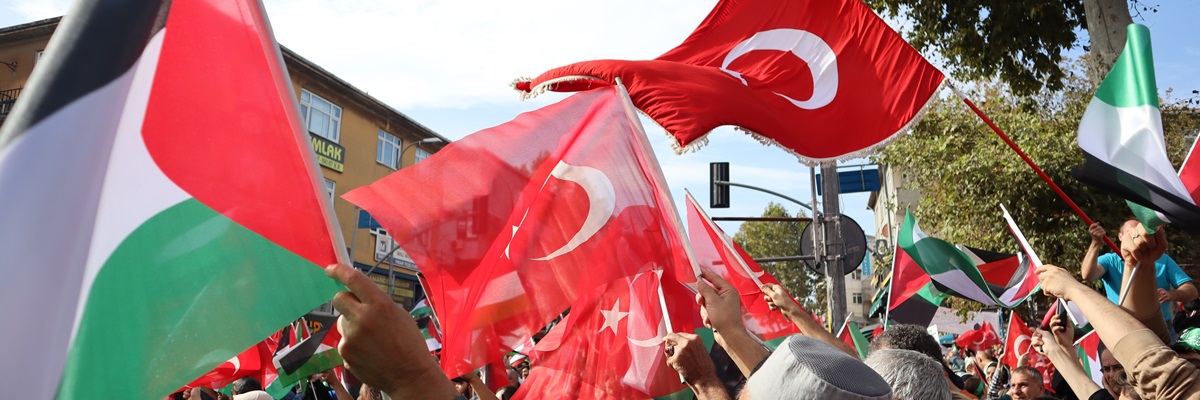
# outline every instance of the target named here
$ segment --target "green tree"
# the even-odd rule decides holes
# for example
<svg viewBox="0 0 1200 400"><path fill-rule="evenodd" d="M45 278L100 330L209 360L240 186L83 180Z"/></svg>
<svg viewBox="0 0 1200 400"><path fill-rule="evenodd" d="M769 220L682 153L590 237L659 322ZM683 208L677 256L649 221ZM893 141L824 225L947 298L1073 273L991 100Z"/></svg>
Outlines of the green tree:
<svg viewBox="0 0 1200 400"><path fill-rule="evenodd" d="M1090 240L1085 226L1066 204L1010 149L956 98L946 98L935 104L911 134L898 140L879 153L876 160L904 173L906 187L921 190L921 201L913 212L924 231L952 242L995 251L1016 252L1018 247L1006 228L999 205L1004 204L1043 260L1075 271ZM992 82L979 85L974 97L984 100L978 105L1091 217L1103 225L1115 240L1116 229L1131 214L1123 200L1086 186L1070 177L1070 170L1083 164L1082 153L1076 143L1078 124L1094 89L1082 75L1082 66L1064 68L1067 73L1064 90L1056 92L1044 91L1028 96L1014 95L1006 84ZM1200 125L1196 110L1187 106L1185 102L1168 98L1163 100L1162 113L1170 157L1178 169ZM1195 246L1172 246L1171 254L1182 264L1195 262L1200 253ZM1178 244L1197 239L1177 229L1170 229L1172 242ZM978 308L964 303L963 308Z"/></svg>
<svg viewBox="0 0 1200 400"><path fill-rule="evenodd" d="M793 256L800 255L800 235L805 225L798 222L747 222L742 225L732 238L754 258ZM820 311L825 309L826 304L825 300L826 296L823 276L815 273L800 261L760 263L761 267L777 279L783 287L807 309L811 311ZM785 217L792 216L783 205L772 202L765 207L762 217ZM802 209L795 217L806 217Z"/></svg>
<svg viewBox="0 0 1200 400"><path fill-rule="evenodd" d="M1157 12L1157 6L1149 6L1138 0L1068 0L1058 1L1022 0L864 0L868 5L894 18L902 15L912 22L912 28L906 35L911 43L921 51L932 50L946 59L945 65L957 78L968 81L999 77L1018 93L1031 94L1045 88L1056 90L1063 88L1068 72L1063 69L1064 53L1081 45L1077 32L1085 28L1090 42L1083 48L1091 55L1090 75L1095 82L1110 69L1123 48L1126 36L1126 27L1135 15L1145 12Z"/></svg>

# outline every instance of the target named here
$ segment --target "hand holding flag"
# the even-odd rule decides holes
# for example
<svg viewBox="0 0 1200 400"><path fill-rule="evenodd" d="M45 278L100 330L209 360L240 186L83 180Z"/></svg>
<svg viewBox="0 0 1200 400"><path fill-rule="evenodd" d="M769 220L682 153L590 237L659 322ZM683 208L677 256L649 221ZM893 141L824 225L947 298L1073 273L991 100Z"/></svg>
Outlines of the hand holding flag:
<svg viewBox="0 0 1200 400"><path fill-rule="evenodd" d="M421 335L414 320L408 316L364 274L347 266L338 264L326 267L326 274L344 284L350 290L337 293L333 299L333 306L343 314L338 320L338 328L343 336L337 348L345 361L346 367L365 383L386 393L393 398L409 398L414 395L424 398L449 398L454 396L453 388L428 353Z"/></svg>

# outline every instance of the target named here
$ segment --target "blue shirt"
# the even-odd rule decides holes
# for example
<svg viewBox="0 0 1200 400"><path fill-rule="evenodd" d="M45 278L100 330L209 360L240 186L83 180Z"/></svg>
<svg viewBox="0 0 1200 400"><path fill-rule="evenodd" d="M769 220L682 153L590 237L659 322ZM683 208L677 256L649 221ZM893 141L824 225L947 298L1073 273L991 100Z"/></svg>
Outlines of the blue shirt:
<svg viewBox="0 0 1200 400"><path fill-rule="evenodd" d="M1115 253L1109 253L1098 257L1097 261L1099 265L1103 267L1105 272L1100 278L1106 291L1107 296L1115 305L1119 301L1124 265L1124 261ZM1166 290L1174 290L1183 284L1192 280L1169 255L1164 254L1155 263L1156 287ZM1170 311L1168 302L1161 305L1164 318L1169 322L1174 315Z"/></svg>

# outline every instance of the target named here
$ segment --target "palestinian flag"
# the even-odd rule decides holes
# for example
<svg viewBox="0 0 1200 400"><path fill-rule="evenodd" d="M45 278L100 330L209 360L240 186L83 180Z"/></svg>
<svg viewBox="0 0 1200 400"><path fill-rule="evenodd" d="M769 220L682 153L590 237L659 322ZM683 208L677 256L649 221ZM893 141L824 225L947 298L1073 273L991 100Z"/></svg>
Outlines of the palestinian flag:
<svg viewBox="0 0 1200 400"><path fill-rule="evenodd" d="M1103 387L1100 357L1099 354L1099 347L1101 343L1099 336L1094 330L1076 341L1075 345L1077 353L1083 364L1083 368L1092 380L1102 387Z"/></svg>
<svg viewBox="0 0 1200 400"><path fill-rule="evenodd" d="M428 304L427 299L421 299L413 308L410 314L417 324L424 337L427 348L431 353L442 348L439 338L440 336L435 325L433 309Z"/></svg>
<svg viewBox="0 0 1200 400"><path fill-rule="evenodd" d="M276 381L272 383L262 382L270 387L283 388L289 387L313 374L321 372L343 365L343 360L337 350L337 346L341 336L336 323L322 324L329 327L311 333L311 335L292 346L280 350L273 358L273 369L277 371L278 377ZM337 321L334 317L326 321Z"/></svg>
<svg viewBox="0 0 1200 400"><path fill-rule="evenodd" d="M894 251L891 283L889 289L887 308L887 313L883 323L888 324L892 321L903 324L913 324L921 326L928 326L937 312L944 296L933 284L929 277L903 248L897 246Z"/></svg>
<svg viewBox="0 0 1200 400"><path fill-rule="evenodd" d="M63 19L0 136L0 240L7 273L0 286L0 304L29 306L8 308L21 328L8 330L0 347L5 355L0 365L6 376L6 398L80 399L115 393L127 398L160 399L223 363L334 296L341 286L325 276L322 266L344 261L343 247L282 60L260 2L248 0L138 1L82 0Z"/></svg>
<svg viewBox="0 0 1200 400"><path fill-rule="evenodd" d="M837 336L844 342L854 348L860 358L865 360L868 354L869 343L867 339L858 328L857 324L850 320L850 317L848 316Z"/></svg>
<svg viewBox="0 0 1200 400"><path fill-rule="evenodd" d="M943 292L979 302L986 306L1015 307L1029 297L1038 287L1037 278L1026 254L1000 256L993 253L957 247L941 239L928 236L922 231L911 213L907 213L898 235L898 245L930 278Z"/></svg>
<svg viewBox="0 0 1200 400"><path fill-rule="evenodd" d="M876 291L872 298L872 304L868 312L867 318L876 318L884 315L886 311L886 304L888 296L888 289L891 283L892 273L889 272L879 288Z"/></svg>
<svg viewBox="0 0 1200 400"><path fill-rule="evenodd" d="M1113 193L1126 199L1134 213L1151 230L1168 221L1189 229L1200 228L1200 209L1197 205L1197 196L1200 192L1200 171L1181 171L1177 174L1167 155L1157 93L1149 29L1140 24L1130 24L1127 29L1127 41L1123 51L1088 105L1079 127L1078 144L1083 151L1085 165L1072 171L1075 178L1090 185ZM1187 162L1184 169L1200 168L1199 163ZM1182 181L1181 176L1188 178L1188 182Z"/></svg>

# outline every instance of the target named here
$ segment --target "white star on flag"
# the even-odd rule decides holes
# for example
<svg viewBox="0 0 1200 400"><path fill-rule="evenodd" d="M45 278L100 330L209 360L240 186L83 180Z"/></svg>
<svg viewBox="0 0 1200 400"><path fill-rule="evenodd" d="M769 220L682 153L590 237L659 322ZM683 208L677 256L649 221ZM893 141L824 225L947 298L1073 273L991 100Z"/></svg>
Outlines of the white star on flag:
<svg viewBox="0 0 1200 400"><path fill-rule="evenodd" d="M621 319L625 318L628 314L628 312L623 312L619 311L620 307L620 300L617 299L611 310L599 309L604 318L604 323L598 333L602 333L605 329L611 329L615 335L618 328L617 326Z"/></svg>

